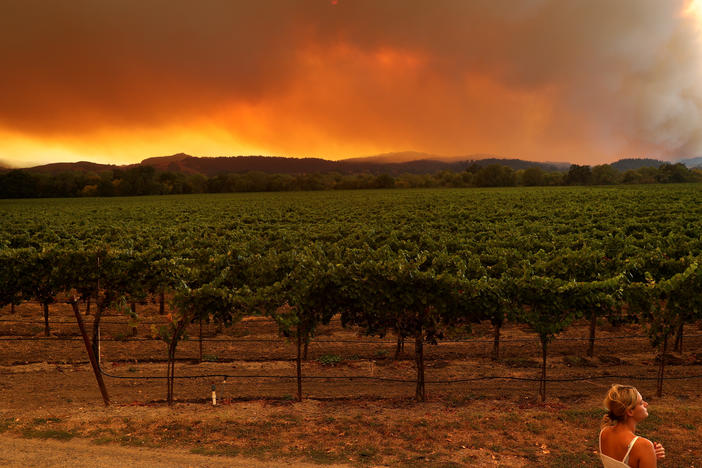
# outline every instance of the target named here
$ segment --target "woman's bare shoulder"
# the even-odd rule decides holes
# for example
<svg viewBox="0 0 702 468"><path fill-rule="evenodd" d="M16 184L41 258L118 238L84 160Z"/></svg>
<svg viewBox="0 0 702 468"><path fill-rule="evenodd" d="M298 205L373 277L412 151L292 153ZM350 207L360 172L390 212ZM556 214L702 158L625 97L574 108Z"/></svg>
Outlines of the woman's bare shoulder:
<svg viewBox="0 0 702 468"><path fill-rule="evenodd" d="M636 441L634 444L634 449L638 448L639 449L650 450L648 449L653 450L654 446L652 442L648 439L640 436Z"/></svg>
<svg viewBox="0 0 702 468"><path fill-rule="evenodd" d="M631 451L630 460L634 462L638 461L640 467L656 467L656 457L654 445L651 441L643 437L639 437L634 444Z"/></svg>

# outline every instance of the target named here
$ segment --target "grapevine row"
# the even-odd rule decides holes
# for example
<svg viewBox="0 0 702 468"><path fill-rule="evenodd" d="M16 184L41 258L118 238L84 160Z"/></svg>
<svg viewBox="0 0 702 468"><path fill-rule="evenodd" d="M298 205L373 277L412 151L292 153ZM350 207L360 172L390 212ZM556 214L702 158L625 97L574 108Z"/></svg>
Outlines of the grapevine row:
<svg viewBox="0 0 702 468"><path fill-rule="evenodd" d="M168 346L168 401L173 401L174 354L188 324L204 320L229 326L246 315L266 314L297 344L298 398L302 395L300 374L305 345L318 327L340 313L343 323L370 335L397 334L399 347L406 340L414 340L417 376L416 399L425 399L423 347L442 339L445 330L489 320L494 328L493 358L499 358L500 330L506 321L528 324L540 341L542 353L541 399L546 397L546 366L549 342L578 318L589 318L593 344L597 319L640 322L661 354L658 389L661 394L666 354L673 336L681 336L684 325L702 319L701 217L698 189L676 186L617 189L550 189L486 191L402 191L346 194L330 198L319 194L294 194L297 198L282 200L273 196L183 198L183 205L173 205L173 199L88 200L53 202L10 202L0 236L0 306L31 299L42 303L48 333L50 304L60 297L79 297L96 303L92 335L95 344L102 314L109 307L138 318L130 305L152 295L172 297L168 325L153 330Z"/></svg>

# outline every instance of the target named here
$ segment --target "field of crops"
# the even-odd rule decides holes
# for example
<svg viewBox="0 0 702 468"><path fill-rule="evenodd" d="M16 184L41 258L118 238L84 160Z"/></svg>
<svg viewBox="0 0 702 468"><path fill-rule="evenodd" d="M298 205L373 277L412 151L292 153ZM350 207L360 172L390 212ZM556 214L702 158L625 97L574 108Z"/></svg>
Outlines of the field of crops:
<svg viewBox="0 0 702 468"><path fill-rule="evenodd" d="M3 215L0 245L3 249L62 247L133 249L141 252L158 246L173 256L183 251L248 247L252 253L263 253L270 249L301 248L313 243L336 244L346 247L390 248L394 251L420 249L484 255L497 250L511 251L529 261L542 250L550 257L563 249L614 248L612 239L619 241L621 247L660 249L666 253L689 254L684 250L700 246L700 219L702 191L698 184L588 188L584 187L420 190L266 193L153 197L25 200L0 200ZM508 263L513 260L513 255L504 259Z"/></svg>
<svg viewBox="0 0 702 468"><path fill-rule="evenodd" d="M643 435L666 445L671 466L698 466L702 361L701 303L702 191L697 184L669 186L412 190L247 194L85 199L0 200L0 401L0 433L38 438L82 438L95 443L190 449L194 453L231 456L239 453L266 461L439 466L593 466L601 395L612 382L633 382L652 404L652 416L639 427ZM104 410L75 316L82 316L113 406ZM217 387L218 407L207 405L213 383ZM281 434L279 443L269 439L271 428ZM179 405L164 413L163 400ZM409 398L429 401L416 406Z"/></svg>
<svg viewBox="0 0 702 468"><path fill-rule="evenodd" d="M394 252L444 252L464 258L477 257L484 267L504 266L503 270L519 263L555 258L565 250L598 249L608 253L636 257L641 249L676 257L699 253L702 191L696 183L671 186L588 188L538 188L313 192L86 199L0 200L3 215L0 245L4 250L62 248L130 250L140 253L159 248L164 257L196 256L199 251L219 252L237 249L248 254L265 254L273 250L302 249L316 243L324 247L377 249L386 248Z"/></svg>
<svg viewBox="0 0 702 468"><path fill-rule="evenodd" d="M367 336L393 336L400 351L406 339L412 341L415 358L417 400L424 400L424 346L452 336L466 336L471 326L488 323L493 327L493 359L500 359L500 335L504 323L522 324L539 341L542 360L542 399L545 399L546 365L549 344L575 321L584 318L590 322L591 357L598 319L615 324L638 323L664 358L671 347L681 352L684 326L701 320L702 268L697 268L702 246L702 190L695 184L660 186L595 188L537 188L320 192L83 199L0 201L3 216L0 234L0 305L11 307L30 300L44 307L45 333L50 334L49 306L55 302L93 303L92 337L98 339L102 314L107 310L124 315L135 328L140 321L134 305L150 298L168 299L168 320L149 331L152 337L169 343L168 360L174 362L177 347L189 325L203 321L229 327L246 316L267 315L296 345L298 377L307 342L336 315L342 325ZM662 392L665 359L660 359L658 393Z"/></svg>

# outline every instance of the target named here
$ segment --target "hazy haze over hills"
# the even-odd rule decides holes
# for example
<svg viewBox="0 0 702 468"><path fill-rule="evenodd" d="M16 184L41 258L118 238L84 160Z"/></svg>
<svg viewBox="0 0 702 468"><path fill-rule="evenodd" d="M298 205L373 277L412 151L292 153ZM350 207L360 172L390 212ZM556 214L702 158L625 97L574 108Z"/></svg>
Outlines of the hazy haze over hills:
<svg viewBox="0 0 702 468"><path fill-rule="evenodd" d="M141 163L121 166L94 163L85 161L73 163L56 163L26 168L32 172L49 173L53 174L72 171L91 172L100 172L117 169L125 169L141 165L150 166L159 171L177 172L187 174L200 174L210 177L225 173L239 173L253 171L290 174L338 172L344 174L361 173L386 174L395 175L406 173L422 174L439 172L443 170L456 171L464 171L473 163L483 166L494 164L506 165L514 170L538 167L546 171L567 171L570 166L569 162L543 163L511 158L501 158L495 155L485 154L476 154L461 156L445 156L419 152L406 151L381 154L362 158L351 158L335 161L318 158L292 158L273 156L242 156L196 157L184 153L144 159ZM619 159L610 165L621 171L645 167L656 167L667 162L658 159L642 158ZM681 161L690 168L702 166L702 158L692 158Z"/></svg>
<svg viewBox="0 0 702 468"><path fill-rule="evenodd" d="M678 161L684 164L688 167L691 168L698 167L702 167L702 157L696 157L694 158L689 158Z"/></svg>
<svg viewBox="0 0 702 468"><path fill-rule="evenodd" d="M394 152L384 153L372 156L342 159L339 161L352 162L374 162L378 163L383 162L405 162L421 160L431 160L449 162L472 160L480 160L497 157L493 154L476 154L452 156L439 155L424 152L410 151L403 151L401 152Z"/></svg>
<svg viewBox="0 0 702 468"><path fill-rule="evenodd" d="M445 157L426 153L404 152L335 161L318 158L290 158L274 156L239 156L197 157L182 153L167 156L146 158L140 164L122 165L110 165L87 162L65 163L55 163L25 168L31 172L54 173L71 171L98 172L120 168L128 168L140 165L153 167L157 170L211 176L223 173L257 171L272 173L302 173L325 172L356 173L361 172L399 174L404 172L413 173L431 173L443 170L462 171L474 162L484 165L498 163L517 169L535 166L541 167L545 170L563 170L569 168L567 163L554 164L524 161L515 159L504 159L494 158L482 159L478 157L491 155L473 155L462 157Z"/></svg>

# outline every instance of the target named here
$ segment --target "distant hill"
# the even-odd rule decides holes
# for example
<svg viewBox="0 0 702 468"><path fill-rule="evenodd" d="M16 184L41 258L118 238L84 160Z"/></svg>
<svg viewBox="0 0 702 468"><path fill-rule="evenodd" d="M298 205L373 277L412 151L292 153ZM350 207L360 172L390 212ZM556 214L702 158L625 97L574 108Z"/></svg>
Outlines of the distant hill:
<svg viewBox="0 0 702 468"><path fill-rule="evenodd" d="M611 164L611 166L620 171L635 170L645 167L650 167L657 168L664 164L670 164L681 163L689 168L693 168L697 167L702 168L702 157L696 157L670 162L672 161L666 161L649 158L633 158L621 159Z"/></svg>
<svg viewBox="0 0 702 468"><path fill-rule="evenodd" d="M384 153L376 155L364 157L349 158L340 160L341 162L358 163L399 163L420 160L442 160L440 161L450 160L434 154L412 151L405 151L403 152L394 152ZM471 159L469 158L459 158L462 160Z"/></svg>
<svg viewBox="0 0 702 468"><path fill-rule="evenodd" d="M339 161L331 161L319 158L294 158L255 156L246 156L203 158L181 155L176 155L164 158L152 158L143 162L163 170L202 174L211 176L223 173L257 171L269 173L281 173L294 174L305 173L338 172L344 174L366 172L376 174L383 173L393 175L405 173L423 174L439 172L443 170L456 171L464 171L473 163L478 165L501 164L516 170L536 166L548 171L560 170L556 165L511 159L468 159L457 161L446 161L435 159L417 159L400 162L388 162L395 154L390 155L386 154L372 157L347 159ZM415 157L424 154L414 153Z"/></svg>
<svg viewBox="0 0 702 468"><path fill-rule="evenodd" d="M566 172L572 164L567 162L537 162L513 158L500 158L492 154L474 154L462 156L445 156L421 152L406 151L380 154L366 157L350 158L334 161L321 158L299 158L272 156L239 156L197 157L182 153L166 156L150 157L137 164L123 165L100 164L84 161L72 163L54 163L23 169L32 172L54 174L77 171L98 173L118 169L127 169L141 165L153 167L157 170L187 174L199 174L209 177L227 173L239 173L255 171L267 173L295 174L336 172L343 174L364 173L398 175L403 173L420 174L430 174L445 170L457 172L464 171L472 165L485 166L495 164L503 165L515 170L522 170L532 167L538 167L547 172ZM651 158L624 158L609 165L620 171L635 170L645 167L657 167L670 162ZM676 161L684 164L689 168L702 167L702 156ZM0 159L0 173L14 169Z"/></svg>
<svg viewBox="0 0 702 468"><path fill-rule="evenodd" d="M612 167L620 171L635 170L645 167L650 167L657 168L661 165L666 163L666 161L659 160L655 159L645 158L628 158L626 159L621 159L611 164Z"/></svg>
<svg viewBox="0 0 702 468"><path fill-rule="evenodd" d="M677 161L685 165L689 168L702 168L702 157L694 157L696 158L690 158Z"/></svg>
<svg viewBox="0 0 702 468"><path fill-rule="evenodd" d="M430 160L417 160L405 162L380 162L372 158L362 158L349 160L333 161L317 158L292 158L265 156L202 157L195 157L181 154L171 156L151 158L142 161L141 165L149 165L159 170L192 174L202 174L210 177L225 173L238 173L256 171L267 173L283 173L288 174L337 172L342 174L359 173L363 172L396 174L405 173L431 173L443 170L465 170L469 164L465 162L461 163L452 163Z"/></svg>
<svg viewBox="0 0 702 468"><path fill-rule="evenodd" d="M561 171L567 171L571 164L569 163L547 163L535 162L518 159L504 159L491 157L477 160L472 160L471 163L474 163L480 166L484 166L498 164L512 168L514 170L518 170L527 169L531 167L538 167L548 172Z"/></svg>
<svg viewBox="0 0 702 468"><path fill-rule="evenodd" d="M405 173L418 174L436 173L444 170L457 172L464 171L470 166L470 162L466 161L456 162L449 162L427 159L421 159L412 161L393 163L381 163L369 161L365 162L354 162L340 161L344 173L352 173L367 172L375 174L382 174L397 175Z"/></svg>
<svg viewBox="0 0 702 468"><path fill-rule="evenodd" d="M157 170L189 174L200 174L210 177L226 173L238 173L256 171L267 173L282 173L289 174L338 172L342 174L365 173L398 175L403 173L422 174L434 173L445 170L457 172L464 171L473 164L480 166L495 164L501 164L516 170L532 167L539 167L546 171L568 170L569 164L563 163L545 163L526 161L518 159L503 159L492 157L479 160L473 155L462 160L450 161L435 159L442 157L425 153L405 152L403 153L390 153L364 158L354 158L337 161L332 161L319 158L294 158L262 156L197 157L181 153L169 156L147 158L139 164L122 166L99 164L87 162L67 163L56 163L29 168L28 171L55 174L62 172L76 171L97 173L117 169L126 169L140 165L153 167ZM403 161L391 161L416 156L429 156L429 158L421 158Z"/></svg>
<svg viewBox="0 0 702 468"><path fill-rule="evenodd" d="M369 157L344 159L340 162L357 163L373 163L377 164L398 163L404 163L422 161L429 161L449 163L473 163L483 166L493 164L499 164L504 165L516 170L523 169L536 166L548 171L566 170L570 167L570 163L546 162L536 162L510 158L499 158L493 154L475 154L460 156L447 156L417 152L408 151L404 152L385 153Z"/></svg>
<svg viewBox="0 0 702 468"><path fill-rule="evenodd" d="M294 158L259 156L207 157L196 157L183 154L178 154L171 156L150 158L142 161L141 165L148 165L163 171L179 172L189 174L200 174L210 177L225 173L235 173L257 171L268 173L284 173L288 174L299 173L329 172L340 171L341 167L338 162L315 158L304 158L300 159Z"/></svg>
<svg viewBox="0 0 702 468"><path fill-rule="evenodd" d="M145 159L141 161L140 165L147 165L152 166L159 170L168 170L168 167L172 165L174 167L179 168L181 162L186 159L191 158L191 156L184 153L180 153L170 156L154 157Z"/></svg>
<svg viewBox="0 0 702 468"><path fill-rule="evenodd" d="M94 172L96 173L113 170L121 166L94 163L85 161L70 163L55 163L27 168L26 171L51 174L56 174L64 172Z"/></svg>

